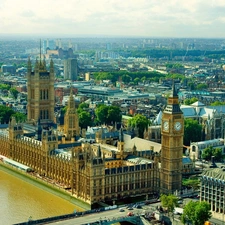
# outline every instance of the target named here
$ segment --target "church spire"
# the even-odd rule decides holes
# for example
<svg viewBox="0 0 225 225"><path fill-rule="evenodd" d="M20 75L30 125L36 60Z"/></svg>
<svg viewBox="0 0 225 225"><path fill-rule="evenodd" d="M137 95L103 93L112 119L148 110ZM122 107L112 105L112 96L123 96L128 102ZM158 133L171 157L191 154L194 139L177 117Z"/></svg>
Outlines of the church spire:
<svg viewBox="0 0 225 225"><path fill-rule="evenodd" d="M32 69L32 67L30 57L28 57L28 62L27 67L28 73L31 73Z"/></svg>
<svg viewBox="0 0 225 225"><path fill-rule="evenodd" d="M124 137L123 130L122 126L121 126L119 134L119 140L120 142L124 142Z"/></svg>
<svg viewBox="0 0 225 225"><path fill-rule="evenodd" d="M97 157L101 157L101 148L99 144L97 152Z"/></svg>
<svg viewBox="0 0 225 225"><path fill-rule="evenodd" d="M40 40L40 67L41 65L41 38Z"/></svg>
<svg viewBox="0 0 225 225"><path fill-rule="evenodd" d="M73 94L72 84L71 86L70 89L70 94L68 104L68 108L70 109L75 108L75 104Z"/></svg>
<svg viewBox="0 0 225 225"><path fill-rule="evenodd" d="M171 94L168 98L167 103L167 105L164 111L164 113L173 114L180 113L178 114L182 113L181 108L180 110L178 95L176 90L174 80L173 82L172 88L172 92Z"/></svg>
<svg viewBox="0 0 225 225"><path fill-rule="evenodd" d="M52 59L51 57L50 64L50 73L54 75L54 64Z"/></svg>
<svg viewBox="0 0 225 225"><path fill-rule="evenodd" d="M174 80L173 79L172 90L172 96L170 97L177 97L178 95L176 89Z"/></svg>

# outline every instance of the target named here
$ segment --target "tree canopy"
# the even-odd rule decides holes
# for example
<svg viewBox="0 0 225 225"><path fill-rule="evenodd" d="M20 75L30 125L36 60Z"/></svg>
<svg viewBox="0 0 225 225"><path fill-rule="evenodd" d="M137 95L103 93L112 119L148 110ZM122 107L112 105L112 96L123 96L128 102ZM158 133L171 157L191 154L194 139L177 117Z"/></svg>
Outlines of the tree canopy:
<svg viewBox="0 0 225 225"><path fill-rule="evenodd" d="M212 106L216 106L225 105L225 102L216 101L210 104Z"/></svg>
<svg viewBox="0 0 225 225"><path fill-rule="evenodd" d="M174 211L174 209L177 205L178 207L178 198L174 195L171 194L167 195L163 194L160 196L160 200L163 207L166 207L169 213Z"/></svg>
<svg viewBox="0 0 225 225"><path fill-rule="evenodd" d="M120 108L117 106L109 106L101 104L96 108L95 113L97 122L101 124L109 124L107 125L117 122L121 122L122 116Z"/></svg>
<svg viewBox="0 0 225 225"><path fill-rule="evenodd" d="M161 78L164 78L165 76L165 75L155 71L146 71L130 72L126 70L119 70L121 71L105 72L95 72L94 75L94 79L97 80L110 80L114 83L119 80L120 80L121 77L121 80L126 83L129 82L134 81L134 83L137 83L133 80L135 80L135 78L141 79L144 77L145 80L153 81L157 81Z"/></svg>
<svg viewBox="0 0 225 225"><path fill-rule="evenodd" d="M6 84L0 84L0 90L9 90L10 89L10 85Z"/></svg>
<svg viewBox="0 0 225 225"><path fill-rule="evenodd" d="M166 75L166 78L169 78L172 79L170 78L175 79L181 79L182 80L186 77L182 74L174 73L170 73Z"/></svg>
<svg viewBox="0 0 225 225"><path fill-rule="evenodd" d="M220 148L214 148L211 146L210 146L206 148L202 151L202 156L201 154L202 159L209 160L211 160L211 157L214 156L216 161L221 161L224 157L222 153L222 149Z"/></svg>
<svg viewBox="0 0 225 225"><path fill-rule="evenodd" d="M141 138L145 137L144 136L144 131L148 129L148 127L150 124L150 120L149 120L144 116L140 114L135 115L132 119L129 119L128 123L131 127L135 128L136 126L138 129L138 136Z"/></svg>
<svg viewBox="0 0 225 225"><path fill-rule="evenodd" d="M184 186L194 188L192 189L197 190L198 189L200 184L200 180L196 177L195 178L183 179L182 180L182 185Z"/></svg>
<svg viewBox="0 0 225 225"><path fill-rule="evenodd" d="M81 129L85 128L86 130L88 126L92 126L92 119L90 113L86 111L82 111L78 114L79 120L79 125L81 128Z"/></svg>
<svg viewBox="0 0 225 225"><path fill-rule="evenodd" d="M9 89L10 93L13 95L14 99L18 99L17 98L19 91L15 88L13 87Z"/></svg>
<svg viewBox="0 0 225 225"><path fill-rule="evenodd" d="M168 68L184 68L184 66L182 64L178 63L167 63L166 66Z"/></svg>
<svg viewBox="0 0 225 225"><path fill-rule="evenodd" d="M202 90L207 89L208 85L207 87L207 84L198 84L196 87L197 90Z"/></svg>
<svg viewBox="0 0 225 225"><path fill-rule="evenodd" d="M0 105L0 123L8 123L11 117L13 116L15 117L17 122L24 122L26 119L26 115L22 113L19 112L15 112L12 108L2 105Z"/></svg>
<svg viewBox="0 0 225 225"><path fill-rule="evenodd" d="M78 114L83 111L85 111L89 108L89 104L84 102L83 102L81 103L80 103L77 110Z"/></svg>
<svg viewBox="0 0 225 225"><path fill-rule="evenodd" d="M185 99L184 102L185 105L190 105L196 102L197 100L198 102L198 98L194 97L190 99Z"/></svg>
<svg viewBox="0 0 225 225"><path fill-rule="evenodd" d="M204 222L209 220L211 217L210 204L206 202L196 202L190 201L185 205L183 213L181 217L181 220L183 224L190 222L194 225L200 225L204 224Z"/></svg>
<svg viewBox="0 0 225 225"><path fill-rule="evenodd" d="M201 139L202 131L202 127L198 122L197 120L194 120L190 118L186 119L185 118L184 125L184 145L189 145L191 141L195 142L196 141L200 141Z"/></svg>

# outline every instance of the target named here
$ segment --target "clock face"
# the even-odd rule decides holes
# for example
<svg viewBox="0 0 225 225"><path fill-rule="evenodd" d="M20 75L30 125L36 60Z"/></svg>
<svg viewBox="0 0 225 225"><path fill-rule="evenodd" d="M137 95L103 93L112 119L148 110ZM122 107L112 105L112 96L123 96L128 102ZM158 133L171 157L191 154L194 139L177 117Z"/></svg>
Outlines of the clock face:
<svg viewBox="0 0 225 225"><path fill-rule="evenodd" d="M182 125L181 124L180 122L176 122L174 125L174 129L177 131L181 130Z"/></svg>
<svg viewBox="0 0 225 225"><path fill-rule="evenodd" d="M169 127L169 125L168 121L165 121L163 124L163 129L166 131L168 131Z"/></svg>

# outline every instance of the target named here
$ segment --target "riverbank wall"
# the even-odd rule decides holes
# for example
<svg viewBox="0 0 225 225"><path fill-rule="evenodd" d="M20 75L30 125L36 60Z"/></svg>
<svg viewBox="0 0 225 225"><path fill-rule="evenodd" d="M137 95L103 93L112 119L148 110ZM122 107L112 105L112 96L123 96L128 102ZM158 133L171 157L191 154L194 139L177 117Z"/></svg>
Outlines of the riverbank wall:
<svg viewBox="0 0 225 225"><path fill-rule="evenodd" d="M9 165L7 165L2 162L0 162L0 169L5 172L14 176L24 181L41 189L57 196L64 199L65 200L77 206L75 207L79 208L79 211L91 210L91 206L88 204L77 199L73 196L67 191L55 185L49 183L39 178L28 173L15 168Z"/></svg>

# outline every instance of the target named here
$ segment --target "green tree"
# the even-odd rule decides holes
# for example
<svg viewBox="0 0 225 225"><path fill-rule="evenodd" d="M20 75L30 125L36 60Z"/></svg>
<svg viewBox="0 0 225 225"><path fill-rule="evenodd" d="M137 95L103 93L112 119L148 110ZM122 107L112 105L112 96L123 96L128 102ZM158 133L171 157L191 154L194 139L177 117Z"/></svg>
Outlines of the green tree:
<svg viewBox="0 0 225 225"><path fill-rule="evenodd" d="M213 148L214 147L210 146L206 148L202 151L201 158L207 160L211 160Z"/></svg>
<svg viewBox="0 0 225 225"><path fill-rule="evenodd" d="M224 157L224 156L222 152L222 148L214 148L212 154L215 158L216 161L220 161L225 158Z"/></svg>
<svg viewBox="0 0 225 225"><path fill-rule="evenodd" d="M216 161L221 161L224 157L222 153L222 149L220 148L213 148L212 146L208 146L210 147L205 148L202 152L201 158L207 160L211 160L211 157L214 156Z"/></svg>
<svg viewBox="0 0 225 225"><path fill-rule="evenodd" d="M95 80L109 80L113 81L113 75L111 73L105 72L97 72L93 74L95 75L94 76ZM115 79L114 82L116 81Z"/></svg>
<svg viewBox="0 0 225 225"><path fill-rule="evenodd" d="M61 109L64 115L66 113L68 106L66 106Z"/></svg>
<svg viewBox="0 0 225 225"><path fill-rule="evenodd" d="M142 82L145 82L146 80L146 76L143 76L141 79Z"/></svg>
<svg viewBox="0 0 225 225"><path fill-rule="evenodd" d="M13 116L15 117L17 122L24 122L26 119L26 115L22 113L13 111L11 108L3 105L0 105L0 123L8 123L11 117Z"/></svg>
<svg viewBox="0 0 225 225"><path fill-rule="evenodd" d="M1 105L0 106L0 122L3 123L8 123L10 118L13 114L14 112L11 108Z"/></svg>
<svg viewBox="0 0 225 225"><path fill-rule="evenodd" d="M184 208L183 215L182 213L181 220L183 224L184 224L191 221L192 225L203 225L205 221L207 221L212 217L210 209L211 208L209 203L202 201L204 202L196 202L190 201Z"/></svg>
<svg viewBox="0 0 225 225"><path fill-rule="evenodd" d="M207 84L198 84L196 87L197 90L202 90L207 89L208 85L207 87Z"/></svg>
<svg viewBox="0 0 225 225"><path fill-rule="evenodd" d="M120 108L117 106L109 106L108 108L107 123L108 124L114 123L117 122L121 122L122 118L122 116Z"/></svg>
<svg viewBox="0 0 225 225"><path fill-rule="evenodd" d="M140 82L140 78L136 77L134 80L134 82L136 85Z"/></svg>
<svg viewBox="0 0 225 225"><path fill-rule="evenodd" d="M168 195L162 194L160 197L160 199L162 206L167 208L168 212L168 213L172 213L173 212L175 207L178 206L178 198L174 195L170 194Z"/></svg>
<svg viewBox="0 0 225 225"><path fill-rule="evenodd" d="M185 99L184 102L185 105L190 105L196 102L197 100L198 102L198 98L194 97L190 99Z"/></svg>
<svg viewBox="0 0 225 225"><path fill-rule="evenodd" d="M147 130L149 125L150 125L150 121L144 116L140 114L135 115L132 119L131 118L128 122L129 125L134 128L137 127L138 129L138 137L143 138L144 136L144 131Z"/></svg>
<svg viewBox="0 0 225 225"><path fill-rule="evenodd" d="M169 78L172 79L170 78L174 79L178 79L182 80L186 77L182 74L174 73L170 73L166 75L166 78Z"/></svg>
<svg viewBox="0 0 225 225"><path fill-rule="evenodd" d="M89 107L89 104L84 102L83 102L79 104L77 111L78 114L82 112L82 111L86 111Z"/></svg>
<svg viewBox="0 0 225 225"><path fill-rule="evenodd" d="M0 90L9 90L10 89L10 85L6 84L0 84Z"/></svg>
<svg viewBox="0 0 225 225"><path fill-rule="evenodd" d="M190 90L195 90L195 83L191 81L192 82L188 82L188 86Z"/></svg>
<svg viewBox="0 0 225 225"><path fill-rule="evenodd" d="M79 125L81 128L81 129L85 128L86 130L88 126L92 126L92 121L90 113L85 111L81 111L83 112L80 112L78 116L79 116Z"/></svg>
<svg viewBox="0 0 225 225"><path fill-rule="evenodd" d="M194 190L198 190L199 189L200 181L197 177L193 177L195 178L183 179L182 180L182 185L184 186L193 188Z"/></svg>
<svg viewBox="0 0 225 225"><path fill-rule="evenodd" d="M128 75L126 74L121 77L121 78L124 83L129 83L131 81L131 77Z"/></svg>
<svg viewBox="0 0 225 225"><path fill-rule="evenodd" d="M171 63L167 63L166 66L168 68L183 68L185 67L181 64L177 63L173 64Z"/></svg>
<svg viewBox="0 0 225 225"><path fill-rule="evenodd" d="M19 93L17 89L13 87L14 88L10 88L9 90L11 94L12 94L15 99L17 99L18 93Z"/></svg>
<svg viewBox="0 0 225 225"><path fill-rule="evenodd" d="M186 119L185 118L184 125L184 145L188 145L187 146L190 144L190 141L196 142L194 141L200 141L201 139L202 131L202 127L198 122L197 120L194 120L190 118Z"/></svg>
<svg viewBox="0 0 225 225"><path fill-rule="evenodd" d="M225 105L225 102L216 101L210 104L212 106L216 106Z"/></svg>
<svg viewBox="0 0 225 225"><path fill-rule="evenodd" d="M27 117L26 116L24 113L17 112L11 115L14 116L17 122L25 122Z"/></svg>
<svg viewBox="0 0 225 225"><path fill-rule="evenodd" d="M95 112L97 123L98 121L101 125L102 124L106 123L107 119L108 110L108 106L107 106L103 104L99 105L98 106L95 110Z"/></svg>
<svg viewBox="0 0 225 225"><path fill-rule="evenodd" d="M97 122L101 123L102 124L109 124L117 122L121 122L122 116L120 108L117 106L113 106L99 105L95 111L96 119L97 117Z"/></svg>

